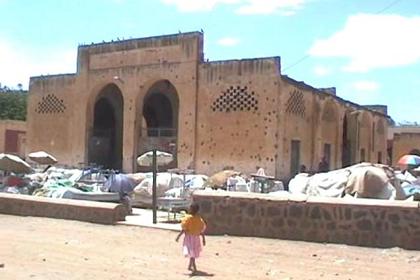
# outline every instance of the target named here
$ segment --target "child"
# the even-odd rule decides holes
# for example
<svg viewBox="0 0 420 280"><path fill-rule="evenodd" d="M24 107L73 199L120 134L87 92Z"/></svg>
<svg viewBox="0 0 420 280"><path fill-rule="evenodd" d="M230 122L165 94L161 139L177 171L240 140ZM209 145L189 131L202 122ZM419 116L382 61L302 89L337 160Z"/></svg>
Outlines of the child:
<svg viewBox="0 0 420 280"><path fill-rule="evenodd" d="M206 243L204 232L206 225L204 221L198 213L199 209L199 205L196 203L192 203L189 209L189 214L183 219L181 223L182 229L176 238L177 243L182 234L185 234L183 242L183 252L185 256L190 258L189 263L188 269L194 273L197 272L196 264L195 259L199 257L202 248L200 240L200 234L202 237L202 242L204 247Z"/></svg>

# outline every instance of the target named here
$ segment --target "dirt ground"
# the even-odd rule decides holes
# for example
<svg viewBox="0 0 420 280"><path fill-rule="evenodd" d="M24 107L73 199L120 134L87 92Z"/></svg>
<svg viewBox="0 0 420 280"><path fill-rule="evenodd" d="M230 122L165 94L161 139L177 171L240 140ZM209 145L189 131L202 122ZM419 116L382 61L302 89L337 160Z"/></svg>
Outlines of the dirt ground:
<svg viewBox="0 0 420 280"><path fill-rule="evenodd" d="M0 215L0 279L142 279L326 279L420 279L420 251L408 251L397 248L381 249L269 239L225 236L209 236L202 255L197 262L198 269L202 272L196 276L190 275L187 270L187 260L181 254L181 244L174 242L177 232L129 226L109 226L54 219Z"/></svg>

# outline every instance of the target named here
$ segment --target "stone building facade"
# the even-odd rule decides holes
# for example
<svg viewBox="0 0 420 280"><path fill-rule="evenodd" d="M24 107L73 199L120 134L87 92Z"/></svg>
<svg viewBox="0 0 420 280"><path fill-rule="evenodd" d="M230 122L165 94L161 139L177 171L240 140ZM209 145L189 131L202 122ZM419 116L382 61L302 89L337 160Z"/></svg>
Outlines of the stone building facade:
<svg viewBox="0 0 420 280"><path fill-rule="evenodd" d="M0 120L0 153L7 153L17 155L21 157L21 158L25 158L27 152L26 149L26 121L8 120Z"/></svg>
<svg viewBox="0 0 420 280"><path fill-rule="evenodd" d="M387 148L387 115L339 98L332 89L317 89L281 74L281 62L279 57L218 61L205 61L203 50L203 33L194 32L78 46L77 73L73 74L31 77L29 90L28 125L29 150L46 150L54 154L60 162L72 165L80 163L95 163L129 172L138 170L135 157L154 147L176 154L175 165L181 168L194 168L197 172L209 174L230 165L244 172L254 173L256 166L265 167L266 173L282 178L293 175L303 163L309 169L316 169L322 156L326 155L331 169L361 161L384 162Z"/></svg>
<svg viewBox="0 0 420 280"><path fill-rule="evenodd" d="M393 126L389 127L388 136L389 145L389 149L390 165L397 166L397 162L403 155L410 154L420 155L420 126L416 126Z"/></svg>

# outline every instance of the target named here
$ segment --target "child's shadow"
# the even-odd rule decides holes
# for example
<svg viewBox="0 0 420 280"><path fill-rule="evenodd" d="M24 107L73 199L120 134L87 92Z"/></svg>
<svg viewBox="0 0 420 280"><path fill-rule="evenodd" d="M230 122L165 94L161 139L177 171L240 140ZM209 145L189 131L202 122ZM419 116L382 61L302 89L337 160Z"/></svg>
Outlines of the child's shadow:
<svg viewBox="0 0 420 280"><path fill-rule="evenodd" d="M215 274L211 274L203 271L196 270L198 271L192 272L188 275L191 277L201 276L204 277L213 277L214 275Z"/></svg>

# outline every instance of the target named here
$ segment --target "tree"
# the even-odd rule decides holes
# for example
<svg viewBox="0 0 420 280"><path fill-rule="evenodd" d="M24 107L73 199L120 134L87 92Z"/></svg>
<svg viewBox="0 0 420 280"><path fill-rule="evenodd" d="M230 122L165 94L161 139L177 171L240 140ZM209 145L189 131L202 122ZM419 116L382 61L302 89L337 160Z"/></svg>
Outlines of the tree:
<svg viewBox="0 0 420 280"><path fill-rule="evenodd" d="M23 91L23 89L17 90L13 90L6 86L2 87L0 83L0 119L19 120L26 120L27 102L27 91Z"/></svg>

